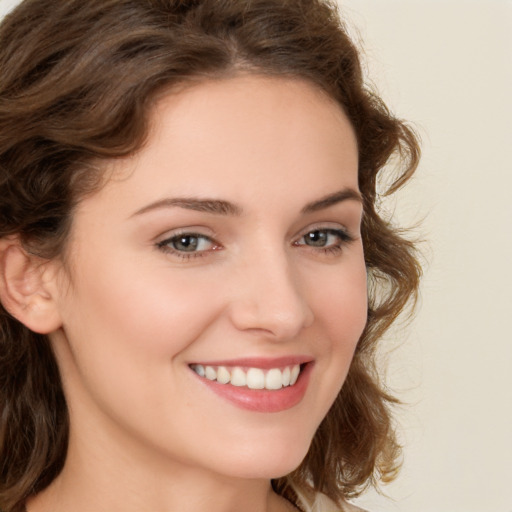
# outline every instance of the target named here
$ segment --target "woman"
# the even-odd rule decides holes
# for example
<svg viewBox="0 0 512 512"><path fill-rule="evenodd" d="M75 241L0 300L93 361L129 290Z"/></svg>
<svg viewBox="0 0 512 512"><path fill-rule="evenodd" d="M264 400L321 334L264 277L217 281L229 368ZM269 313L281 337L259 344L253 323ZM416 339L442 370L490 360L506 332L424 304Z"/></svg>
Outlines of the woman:
<svg viewBox="0 0 512 512"><path fill-rule="evenodd" d="M378 215L377 178L392 155L402 162L390 193L403 184L416 168L419 151L415 137L363 83L358 55L331 5L319 0L26 0L3 21L0 31L0 205L0 296L2 307L0 339L1 418L0 437L0 509L7 512L216 510L220 511L353 510L346 500L360 493L367 485L394 477L399 453L388 410L394 399L386 393L373 366L376 342L416 292L420 272L412 246Z"/></svg>

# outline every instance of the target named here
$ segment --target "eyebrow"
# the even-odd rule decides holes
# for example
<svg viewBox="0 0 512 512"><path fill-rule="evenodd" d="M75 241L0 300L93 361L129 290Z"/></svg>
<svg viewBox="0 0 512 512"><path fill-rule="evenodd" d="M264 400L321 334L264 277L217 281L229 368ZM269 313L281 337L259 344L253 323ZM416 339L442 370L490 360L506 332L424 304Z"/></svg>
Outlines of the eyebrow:
<svg viewBox="0 0 512 512"><path fill-rule="evenodd" d="M165 198L154 202L136 211L132 216L140 215L157 209L177 207L196 211L222 215L240 216L244 212L240 205L224 200L205 198L184 197L182 198ZM344 201L349 200L355 200L362 203L363 201L361 194L352 188L345 188L345 189L335 192L307 204L302 208L301 213L306 214L322 210Z"/></svg>
<svg viewBox="0 0 512 512"><path fill-rule="evenodd" d="M233 215L238 216L242 214L242 208L228 201L213 199L202 199L189 197L191 198L166 198L152 203L135 212L133 215L139 215L156 209L177 207L202 212L224 215Z"/></svg>
<svg viewBox="0 0 512 512"><path fill-rule="evenodd" d="M354 189L350 188L346 188L344 189L330 194L307 204L302 208L301 213L305 214L307 213L311 213L322 210L344 201L349 200L354 200L363 204L363 199L360 193Z"/></svg>

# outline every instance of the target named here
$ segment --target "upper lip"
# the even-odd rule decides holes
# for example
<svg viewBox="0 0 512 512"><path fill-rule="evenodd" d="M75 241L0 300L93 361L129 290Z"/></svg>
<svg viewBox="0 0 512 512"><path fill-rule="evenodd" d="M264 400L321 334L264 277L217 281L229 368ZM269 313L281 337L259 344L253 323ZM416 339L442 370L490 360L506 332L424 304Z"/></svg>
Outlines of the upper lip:
<svg viewBox="0 0 512 512"><path fill-rule="evenodd" d="M313 361L313 357L302 355L291 355L274 358L262 357L250 357L231 359L208 361L195 361L190 365L200 364L204 366L216 366L239 367L248 367L264 369L281 368L298 364L301 365Z"/></svg>

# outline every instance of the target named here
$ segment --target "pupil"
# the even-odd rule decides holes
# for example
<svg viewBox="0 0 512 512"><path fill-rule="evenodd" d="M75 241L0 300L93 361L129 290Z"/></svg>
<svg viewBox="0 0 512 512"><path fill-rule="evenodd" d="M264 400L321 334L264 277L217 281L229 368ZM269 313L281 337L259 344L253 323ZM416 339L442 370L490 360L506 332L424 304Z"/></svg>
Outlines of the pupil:
<svg viewBox="0 0 512 512"><path fill-rule="evenodd" d="M174 243L174 247L178 250L191 252L197 249L198 243L198 238L193 236L182 236L177 239Z"/></svg>
<svg viewBox="0 0 512 512"><path fill-rule="evenodd" d="M327 235L325 232L321 231L314 231L312 232L307 234L306 236L306 240L308 244L308 245L319 246L324 246L326 243L327 239Z"/></svg>

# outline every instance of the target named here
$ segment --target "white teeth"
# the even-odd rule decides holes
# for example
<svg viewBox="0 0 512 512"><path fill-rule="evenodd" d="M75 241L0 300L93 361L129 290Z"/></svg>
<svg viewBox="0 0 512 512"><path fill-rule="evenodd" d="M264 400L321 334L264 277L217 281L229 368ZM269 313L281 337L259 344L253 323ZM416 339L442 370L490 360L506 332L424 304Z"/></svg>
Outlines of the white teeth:
<svg viewBox="0 0 512 512"><path fill-rule="evenodd" d="M250 368L246 371L239 367L227 368L223 366L216 367L197 364L190 367L201 377L205 377L210 380L215 380L221 384L230 384L234 386L243 387L245 386L251 389L258 389L277 390L283 387L292 386L296 383L301 370L300 365L289 366L282 368L273 368L266 371L259 368Z"/></svg>
<svg viewBox="0 0 512 512"><path fill-rule="evenodd" d="M193 369L199 376L204 377L205 375L205 370L203 366L201 365L195 365Z"/></svg>
<svg viewBox="0 0 512 512"><path fill-rule="evenodd" d="M247 384L247 380L245 372L242 369L238 368L234 368L231 375L231 385L238 386L246 386Z"/></svg>
<svg viewBox="0 0 512 512"><path fill-rule="evenodd" d="M300 372L300 368L299 365L295 365L291 370L290 380L290 384L291 386L295 384L298 378Z"/></svg>
<svg viewBox="0 0 512 512"><path fill-rule="evenodd" d="M207 379L212 380L216 380L217 376L217 372L216 371L213 367L209 366L206 366L205 369L205 375Z"/></svg>
<svg viewBox="0 0 512 512"><path fill-rule="evenodd" d="M265 389L275 390L280 389L283 385L283 379L281 370L277 369L272 369L268 371L265 377Z"/></svg>
<svg viewBox="0 0 512 512"><path fill-rule="evenodd" d="M287 367L283 370L282 379L282 383L283 387L290 385L290 379L291 371L289 367Z"/></svg>
<svg viewBox="0 0 512 512"><path fill-rule="evenodd" d="M231 376L229 372L225 367L222 366L218 368L217 373L217 381L220 383L225 384L230 382Z"/></svg>
<svg viewBox="0 0 512 512"><path fill-rule="evenodd" d="M250 368L247 372L247 386L251 389L265 389L265 376L262 369L255 368Z"/></svg>

